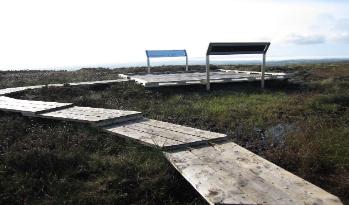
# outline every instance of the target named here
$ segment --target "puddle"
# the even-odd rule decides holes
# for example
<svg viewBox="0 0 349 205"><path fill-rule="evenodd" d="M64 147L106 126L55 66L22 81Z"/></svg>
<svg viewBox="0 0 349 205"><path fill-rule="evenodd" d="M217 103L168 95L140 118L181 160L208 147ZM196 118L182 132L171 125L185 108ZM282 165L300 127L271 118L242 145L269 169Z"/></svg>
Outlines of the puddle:
<svg viewBox="0 0 349 205"><path fill-rule="evenodd" d="M281 123L280 123L268 128L264 130L256 128L255 129L256 134L260 136L261 141L263 145L267 147L282 146L285 144L286 137L288 133L293 132L298 129L295 124Z"/></svg>
<svg viewBox="0 0 349 205"><path fill-rule="evenodd" d="M263 136L265 145L274 146L280 146L284 145L287 134L293 131L298 128L293 124L284 123L280 123L276 125L268 128L264 131Z"/></svg>

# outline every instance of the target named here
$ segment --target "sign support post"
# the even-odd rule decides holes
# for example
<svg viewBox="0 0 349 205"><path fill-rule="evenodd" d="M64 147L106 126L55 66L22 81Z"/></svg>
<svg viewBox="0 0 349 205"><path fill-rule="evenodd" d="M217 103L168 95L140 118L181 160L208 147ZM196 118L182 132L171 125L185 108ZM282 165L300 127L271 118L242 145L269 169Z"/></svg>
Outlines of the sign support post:
<svg viewBox="0 0 349 205"><path fill-rule="evenodd" d="M150 73L150 60L148 56L147 59L147 72Z"/></svg>
<svg viewBox="0 0 349 205"><path fill-rule="evenodd" d="M206 90L209 91L210 91L210 68L209 55L206 55Z"/></svg>
<svg viewBox="0 0 349 205"><path fill-rule="evenodd" d="M263 53L263 58L261 68L261 75L262 73L261 80L261 88L264 89L265 85L265 67L266 53Z"/></svg>
<svg viewBox="0 0 349 205"><path fill-rule="evenodd" d="M210 88L210 69L209 56L212 55L230 55L251 54L262 54L263 56L261 68L261 88L264 89L265 85L265 70L266 54L268 49L270 45L270 42L231 42L226 43L222 42L224 43L210 43L206 54L206 88L209 92Z"/></svg>
<svg viewBox="0 0 349 205"><path fill-rule="evenodd" d="M188 51L184 50L186 59L186 73L188 70L188 57L187 52Z"/></svg>

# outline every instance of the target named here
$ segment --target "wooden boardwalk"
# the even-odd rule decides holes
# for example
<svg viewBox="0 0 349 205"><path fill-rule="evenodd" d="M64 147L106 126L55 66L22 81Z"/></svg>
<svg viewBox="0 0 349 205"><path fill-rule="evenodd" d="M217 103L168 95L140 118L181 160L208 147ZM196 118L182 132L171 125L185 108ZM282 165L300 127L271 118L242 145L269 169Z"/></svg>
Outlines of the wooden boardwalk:
<svg viewBox="0 0 349 205"><path fill-rule="evenodd" d="M137 120L131 121L124 123L112 125L104 128L107 131L120 136L128 138L133 139L141 143L159 148L165 150L184 148L191 146L206 144L223 140L226 140L226 135L197 129L178 125L170 123L149 119L142 118Z"/></svg>
<svg viewBox="0 0 349 205"><path fill-rule="evenodd" d="M0 96L9 94L23 91L33 89L39 89L47 86L48 87L61 87L65 85L74 86L87 86L91 85L110 84L122 82L126 82L131 80L127 79L117 79L115 80L109 80L95 81L81 82L77 82L61 84L52 84L42 85L30 86L18 87L10 88L0 89Z"/></svg>
<svg viewBox="0 0 349 205"><path fill-rule="evenodd" d="M10 88L0 89L0 96L9 94L23 91L25 90L36 89L44 87L44 85L40 85L36 86L32 86L20 87Z"/></svg>
<svg viewBox="0 0 349 205"><path fill-rule="evenodd" d="M4 111L19 112L23 114L24 115L31 116L45 112L48 112L66 108L73 106L73 104L71 103L65 103L49 102L39 101L21 100L7 97L3 96L0 96L0 110Z"/></svg>
<svg viewBox="0 0 349 205"><path fill-rule="evenodd" d="M131 81L127 79L117 79L115 80L110 80L94 81L81 82L73 83L69 83L70 86L74 86L89 85L95 85L106 84L110 84L124 82Z"/></svg>
<svg viewBox="0 0 349 205"><path fill-rule="evenodd" d="M137 83L142 85L145 87L151 87L172 86L185 85L202 84L206 84L206 73L200 72L183 72L181 73L173 73L165 74L161 73L143 74L120 74L119 76L123 78L133 80ZM262 76L260 72L246 71L224 70L219 71L215 71L210 73L210 83L227 83L232 82L255 81L260 81ZM288 75L284 73L265 73L265 80L280 80L287 79Z"/></svg>
<svg viewBox="0 0 349 205"><path fill-rule="evenodd" d="M313 205L339 205L343 203L335 196L312 184L302 179L268 161L232 142L225 142L218 144L204 147L173 152L165 152L166 157L191 185L211 204L240 204L257 205L261 204L286 205L302 205L306 204Z"/></svg>
<svg viewBox="0 0 349 205"><path fill-rule="evenodd" d="M290 73L274 72L265 72L265 75L268 76L274 76L274 77L282 79L289 78L294 75L292 74L294 73ZM234 70L222 69L218 69L218 71L226 72L230 73L247 74L254 74L261 75L262 73L263 72L255 71L248 71Z"/></svg>
<svg viewBox="0 0 349 205"><path fill-rule="evenodd" d="M341 201L335 196L264 159L253 153L230 141L225 134L216 133L160 121L143 118L140 112L99 108L79 107L69 103L46 102L38 101L21 100L0 96L0 110L18 112L28 116L80 122L98 126L102 129L113 134L135 140L146 145L162 149L164 154L169 161L196 190L212 205L235 204L243 204L296 205L341 205ZM0 93L8 93L43 87L45 86L31 86L23 88L3 89ZM87 81L75 85L91 85ZM249 73L249 76L258 74ZM63 86L62 83L56 86Z"/></svg>
<svg viewBox="0 0 349 205"><path fill-rule="evenodd" d="M58 110L52 112L48 112L39 115L39 117L62 120L80 122L85 123L89 123L96 126L104 126L112 124L124 122L141 118L142 116L141 112L133 111L118 110L112 109L97 108L83 107L75 106L69 108Z"/></svg>

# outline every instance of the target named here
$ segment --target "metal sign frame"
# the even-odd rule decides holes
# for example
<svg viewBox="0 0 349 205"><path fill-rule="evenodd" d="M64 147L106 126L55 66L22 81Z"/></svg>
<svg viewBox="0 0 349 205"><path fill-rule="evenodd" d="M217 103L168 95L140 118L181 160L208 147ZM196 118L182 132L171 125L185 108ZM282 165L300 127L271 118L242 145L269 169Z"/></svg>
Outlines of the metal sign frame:
<svg viewBox="0 0 349 205"><path fill-rule="evenodd" d="M150 58L154 58L171 57L185 57L186 59L186 71L188 71L188 57L187 52L184 48L184 50L146 50L147 62L147 72L150 73L150 67L151 69L150 62Z"/></svg>
<svg viewBox="0 0 349 205"><path fill-rule="evenodd" d="M206 88L209 92L210 88L210 60L209 56L212 55L230 55L251 54L261 54L263 55L261 67L261 71L262 75L261 80L261 88L264 89L265 85L264 81L265 79L265 70L266 54L269 47L271 43L269 42L234 42L232 43L210 43L206 54Z"/></svg>

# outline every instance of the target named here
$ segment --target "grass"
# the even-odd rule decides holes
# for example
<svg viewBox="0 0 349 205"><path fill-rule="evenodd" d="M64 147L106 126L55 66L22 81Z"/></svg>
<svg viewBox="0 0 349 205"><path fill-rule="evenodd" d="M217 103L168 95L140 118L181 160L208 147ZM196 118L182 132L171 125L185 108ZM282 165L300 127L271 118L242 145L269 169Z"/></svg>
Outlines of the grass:
<svg viewBox="0 0 349 205"><path fill-rule="evenodd" d="M84 106L135 110L143 112L147 117L228 134L237 143L340 197L344 203L349 203L349 137L349 64L336 64L295 65L283 67L269 67L273 71L291 71L297 73L290 82L268 82L266 91L260 91L258 83L238 83L219 85L213 85L211 93L206 92L204 86L178 87L147 89L132 83L78 87L67 86L58 88L53 87L27 91L13 95L19 98L65 102L71 102ZM44 122L16 116L14 121L1 120L1 143L7 146L0 159L5 171L0 171L2 177L10 166L13 171L1 179L1 186L11 188L8 192L9 203L21 196L17 189L22 186L26 190L32 180L39 180L41 176L33 175L41 167L33 167L22 173L21 169L30 167L26 162L49 158L52 163L36 162L38 166L48 167L49 172L42 171L45 175L54 176L54 183L47 185L47 189L27 189L28 202L47 203L59 203L65 201L72 203L114 203L123 201L127 204L200 204L204 202L167 162L158 151L141 146L101 133L97 130L90 131L78 124L65 123L52 121ZM64 72L66 82L76 81L83 71L86 78L92 78L94 73L100 73L98 79L114 79L117 72L140 71L136 68L126 70L86 69L74 72ZM269 129L279 125L288 125L288 129L276 143ZM70 176L78 170L84 170L87 178L70 181ZM16 84L17 80L7 73L1 77L10 85ZM64 195L64 190L59 190L62 179L72 191ZM46 148L37 152L31 147L26 147L27 143ZM74 139L71 145L62 140L63 136ZM238 66L233 69L257 69L257 67L248 67ZM69 166L60 172L63 162L68 161ZM23 78L23 84L32 83L31 78ZM47 77L44 82L57 83L54 79ZM29 129L36 134L17 133ZM6 114L4 119L13 118L13 114ZM114 181L112 187L108 186L108 180ZM93 142L85 144L85 138ZM49 147L53 139L55 146ZM167 67L154 70L177 68ZM125 175L124 168L131 176ZM35 128L31 128L31 123L35 123ZM25 164L17 166L17 161ZM42 192L41 198L35 195ZM54 72L54 76L63 76ZM76 164L70 162L72 157ZM27 175L33 176L29 181Z"/></svg>
<svg viewBox="0 0 349 205"><path fill-rule="evenodd" d="M194 190L167 162L160 151L145 147L129 141L112 136L97 129L87 127L81 124L25 118L20 115L1 113L0 122L1 143L0 158L0 204L150 204L205 204Z"/></svg>
<svg viewBox="0 0 349 205"><path fill-rule="evenodd" d="M29 71L31 70L25 71L0 71L0 88L19 87L21 86L38 85L54 83L61 83L78 82L98 80L106 80L118 78L118 72L112 70L101 68L96 69L90 68L85 68L74 72L64 71Z"/></svg>

